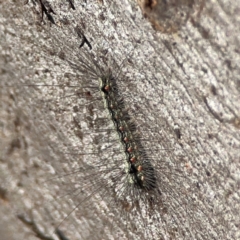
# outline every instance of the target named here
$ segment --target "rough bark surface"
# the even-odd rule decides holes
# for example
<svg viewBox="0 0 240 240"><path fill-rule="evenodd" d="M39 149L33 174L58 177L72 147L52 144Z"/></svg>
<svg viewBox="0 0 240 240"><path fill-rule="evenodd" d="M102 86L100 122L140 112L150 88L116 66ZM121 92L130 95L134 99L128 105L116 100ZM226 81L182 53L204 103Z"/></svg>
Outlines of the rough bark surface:
<svg viewBox="0 0 240 240"><path fill-rule="evenodd" d="M58 239L54 232L55 227L64 220L59 227L69 239L240 239L240 69L239 65L240 33L240 2L231 0L206 1L203 9L195 15L191 13L181 25L177 24L178 32L156 32L144 16L136 3L131 1L75 1L75 10L71 9L68 1L51 1L51 5L56 15L52 14L55 24L51 23L44 14L42 23L39 1L22 2L9 0L0 2L0 137L0 227L1 239L43 239L42 233L50 239ZM100 201L94 194L87 205L81 206L81 193L74 197L74 191L79 183L75 175L71 174L79 163L77 154L87 148L85 133L74 124L73 117L75 112L76 99L65 96L76 92L64 93L64 87L29 87L24 85L41 83L54 84L78 82L81 74L64 59L75 61L74 55L79 50L80 56L87 57L88 52L100 58L107 51L110 57L119 68L115 68L117 72L123 72L119 76L126 74L131 80L122 91L136 101L130 108L139 109L145 117L139 125L151 123L157 133L146 135L146 139L155 138L151 145L157 143L164 149L153 152L153 156L179 163L173 166L175 173L176 181L171 182L173 202L183 204L184 210L173 214L182 221L182 225L175 219L171 228L171 219L164 221L163 230L154 229L159 223L153 221L150 226L142 226L140 218L132 219L139 228L134 229L126 228L122 225L121 211L112 208L104 200ZM91 51L86 43L79 49L81 42L74 29L77 25L92 45ZM26 215L26 219L34 220L38 229L23 223L19 218ZM78 112L82 122L88 123L89 119L86 113L81 108ZM179 186L182 179L182 185L192 186L188 193L181 192ZM190 195L189 199L195 199L195 203L185 203L181 194ZM188 178L178 178L177 172L188 172ZM142 231L144 227L152 230ZM175 22L173 14L171 24ZM78 210L72 211L78 204Z"/></svg>

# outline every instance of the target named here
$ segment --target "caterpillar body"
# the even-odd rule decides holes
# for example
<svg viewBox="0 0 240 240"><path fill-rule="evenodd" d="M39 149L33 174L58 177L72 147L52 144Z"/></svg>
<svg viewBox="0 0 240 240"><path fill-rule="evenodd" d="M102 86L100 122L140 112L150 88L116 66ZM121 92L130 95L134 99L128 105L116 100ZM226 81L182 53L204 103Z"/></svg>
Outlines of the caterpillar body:
<svg viewBox="0 0 240 240"><path fill-rule="evenodd" d="M133 122L130 122L130 118L125 108L123 99L119 96L117 87L115 79L111 75L106 78L104 77L100 78L100 88L103 93L103 97L107 108L118 133L120 141L123 145L123 149L126 155L127 173L130 177L130 181L136 186L142 188L140 189L149 190L156 188L156 180L153 168L149 160L143 147L139 141L139 136L135 133L136 127Z"/></svg>

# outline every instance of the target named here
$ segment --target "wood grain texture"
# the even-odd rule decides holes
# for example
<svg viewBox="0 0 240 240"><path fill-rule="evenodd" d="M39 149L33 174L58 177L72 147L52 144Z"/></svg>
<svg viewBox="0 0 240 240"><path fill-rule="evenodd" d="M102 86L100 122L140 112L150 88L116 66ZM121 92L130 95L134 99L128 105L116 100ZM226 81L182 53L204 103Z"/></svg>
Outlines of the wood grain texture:
<svg viewBox="0 0 240 240"><path fill-rule="evenodd" d="M191 175L189 180L183 180L182 184L196 183L189 193L197 201L189 204L184 216L179 212L179 219L185 219L189 226L178 224L178 230L170 226L164 226L161 235L153 228L159 224L153 221L150 227L152 234L148 239L240 239L240 114L239 19L239 1L207 1L198 19L189 19L176 33L166 34L154 31L136 3L131 1L75 1L75 11L70 9L68 1L51 1L56 16L52 14L56 25L51 24L44 16L44 25L39 18L39 5L34 0L25 5L22 1L0 1L0 40L1 44L0 61L0 100L0 154L0 207L1 215L0 230L5 239L38 239L32 230L25 225L17 218L18 214L32 215L41 231L56 240L53 230L79 203L82 195L72 196L79 183L74 173L62 178L51 179L63 173L68 174L79 164L75 154L69 153L69 149L76 149L79 154L86 146L84 132L77 131L72 119L76 102L70 98L61 98L65 88L54 87L50 88L24 87L24 84L43 82L47 83L78 82L82 75L64 61L69 58L74 60L79 50L81 56L86 57L90 50L84 45L80 51L78 47L81 42L74 31L74 27L80 26L92 46L94 55L102 55L107 49L110 56L127 74L131 80L123 92L130 94L132 85L137 105L145 117L139 124L148 126L149 122L159 129L154 136L164 150L156 153L159 158L178 162L181 167ZM120 212L116 209L111 209L107 204L96 197L92 197L86 206L81 206L63 221L60 228L69 239L147 239L140 223L141 219L134 219L140 228L133 231L124 228ZM177 177L176 183L172 182L172 195L175 202L184 203L179 188L180 184ZM77 111L83 122L89 122L88 116L81 109Z"/></svg>

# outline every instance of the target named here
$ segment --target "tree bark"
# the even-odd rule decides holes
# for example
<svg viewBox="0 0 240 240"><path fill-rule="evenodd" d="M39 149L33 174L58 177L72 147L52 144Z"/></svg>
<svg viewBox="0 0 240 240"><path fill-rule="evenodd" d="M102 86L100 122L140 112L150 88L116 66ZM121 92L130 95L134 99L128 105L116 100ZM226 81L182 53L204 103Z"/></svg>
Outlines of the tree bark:
<svg viewBox="0 0 240 240"><path fill-rule="evenodd" d="M74 1L75 11L71 7L69 1L51 1L52 13L46 3L47 13L43 11L43 20L41 16L41 1L30 1L26 4L8 0L0 2L1 80L1 97L0 122L1 130L0 187L1 235L7 239L57 239L54 229L58 226L70 240L81 239L240 239L240 105L239 28L239 1L206 1L204 5L197 5L196 1L189 5L183 0L176 6L175 13L186 15L183 22L166 7L170 16L160 11L159 23L156 32L135 1ZM107 65L118 78L127 76L120 89L130 110L136 114L137 124L149 142L148 148L154 159L159 158L164 167L170 167L163 175L172 179L167 186L161 189L166 189L170 208L166 212L166 218L159 211L160 217L154 220L143 220L138 213L135 218L130 216L128 220L132 222L135 228L125 227L122 218L122 210L104 199L99 200L98 191L82 204L84 191L91 192L90 187L77 193L79 178L72 172L81 167L80 155L87 155L88 141L95 133L90 126L87 132L82 130L81 126L89 125L89 105L85 106L75 97L78 93L76 87L65 92L68 85L82 84L83 69L80 64L85 61L92 61L94 70L94 64ZM35 85L44 84L53 86L39 87ZM187 195L188 203L183 199ZM159 218L164 221L159 225ZM184 186L186 192L181 192ZM78 122L74 118L77 114ZM89 82L93 81L90 75Z"/></svg>

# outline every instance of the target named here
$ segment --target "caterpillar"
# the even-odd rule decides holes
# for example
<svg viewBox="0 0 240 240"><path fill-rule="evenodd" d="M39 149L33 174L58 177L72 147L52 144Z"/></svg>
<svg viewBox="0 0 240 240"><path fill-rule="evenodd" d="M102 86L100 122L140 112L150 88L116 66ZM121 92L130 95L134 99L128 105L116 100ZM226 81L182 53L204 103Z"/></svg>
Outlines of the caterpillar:
<svg viewBox="0 0 240 240"><path fill-rule="evenodd" d="M111 146L113 149L109 150L113 153L110 160L108 156L103 160L99 159L99 152L95 153L93 149L86 152L86 148L83 150L88 159L85 164L92 165L83 170L89 173L89 177L80 180L82 185L86 184L87 188L91 188L97 184L99 184L97 192L103 199L115 195L111 200L104 200L123 209L122 213L127 219L127 225L131 224L129 215L131 211L136 211L137 207L141 211L144 206L140 207L139 204L153 205L152 207L157 204L158 200L155 195L161 194L157 186L157 180L155 175L157 172L151 163L151 159L148 158L139 134L137 132L137 127L131 114L127 110L126 104L118 88L117 81L111 70L103 71L92 57L88 63L82 61L81 66L77 65L71 61L69 64L74 68L82 68L82 73L88 71L89 77L84 78L95 80L95 84L88 87L83 87L84 91L90 99L90 103L86 102L80 105L82 108L87 107L92 113L92 96L95 95L96 100L101 100L97 95L101 96L103 100L103 104L99 104L98 108L108 112L108 118L100 118L99 129L108 139L106 143L107 146L101 149L105 153ZM104 137L99 134L101 139L96 142L102 143ZM89 159L89 154L91 157L96 154L96 159ZM91 179L96 175L100 179ZM76 117L74 121L79 122ZM108 123L109 118L112 123ZM112 146L117 146L117 150ZM99 85L97 86L97 81Z"/></svg>
<svg viewBox="0 0 240 240"><path fill-rule="evenodd" d="M142 117L141 112L134 113L127 104L125 99L126 95L130 96L130 93L121 94L119 86L126 83L121 81L120 74L114 74L113 70L104 71L99 67L94 59L90 57L89 62L86 58L81 64L76 64L80 59L68 62L72 68L84 74L86 81L80 85L78 81L75 86L71 78L71 85L64 87L67 95L63 98L66 105L71 97L76 99L76 95L68 94L67 91L73 88L82 90L77 90L77 103L74 107L76 112L73 116L73 122L76 126L75 130L85 144L81 149L75 150L66 150L68 158L71 156L74 157L74 169L68 169L66 174L58 173L63 180L74 178L78 188L71 190L66 190L77 205L72 207L77 213L76 206L80 209L83 207L89 208L89 198L97 198L96 202L103 201L107 203L107 207L112 209L110 215L117 211L121 211L121 222L117 224L123 225L122 229L142 229L137 231L138 238L152 238L161 236L163 233L147 228L148 222L151 222L151 214L161 224L165 224L160 220L163 218L153 213L156 211L164 213L166 210L165 204L161 196L162 192L171 194L171 188L168 182L176 173L171 176L171 172L173 167L166 159L160 159L156 157L157 152L162 151L169 151L169 149L165 150L158 146L153 146L152 142L146 139L147 130L142 126L137 126L136 122ZM84 127L82 124L82 112L85 112L89 126ZM94 131L97 135L92 140L88 138L88 132ZM131 233L135 237L133 230L123 237L131 240ZM135 218L141 219L141 223L133 221ZM147 155L147 150L150 155L155 157L149 158ZM85 86L89 78L92 82ZM184 178L186 176L179 174L180 178ZM109 231L115 227L114 222ZM46 100L49 105L54 103ZM96 116L95 110L100 113ZM40 86L34 85L39 88L45 88ZM132 104L136 104L132 98ZM152 140L155 135L152 133ZM46 88L50 88L48 83ZM106 209L106 214L110 210ZM163 182L160 188L160 182ZM68 220L64 218L64 222Z"/></svg>
<svg viewBox="0 0 240 240"><path fill-rule="evenodd" d="M103 97L107 108L118 133L120 141L123 145L123 149L126 155L126 161L127 167L126 171L131 177L130 181L136 186L142 189L149 190L153 190L156 186L156 180L153 167L151 165L147 157L142 145L139 141L140 137L134 132L136 127L134 123L129 122L130 118L128 112L123 108L125 108L123 99L119 96L116 81L110 74L108 77L102 77L100 80L100 88L103 93Z"/></svg>
<svg viewBox="0 0 240 240"><path fill-rule="evenodd" d="M168 98L163 95L161 89L167 90L173 86L167 84L167 80L171 77L168 66L160 65L161 55L157 55L157 60L153 58L146 71L144 61L135 61L145 47L152 49L148 41L140 41L136 48L132 49L133 54L128 55L130 51L122 41L117 39L112 40L113 36L104 35L104 23L101 30L102 35L97 44L93 44L94 53L85 48L79 50L76 35L70 26L65 26L62 18L62 28L52 27L49 32L50 38L49 43L40 57L48 62L48 68L44 69L40 64L34 67L38 70L38 78L28 78L23 88L36 93L39 98L33 100L40 111L49 113L43 115L45 124L50 119L61 138L49 136L47 143L50 152L45 163L52 166L54 174L58 176L42 184L51 191L57 186L57 193L60 197L53 200L51 209L55 220L64 219L64 224L70 226L71 239L109 239L113 236L121 236L121 239L205 239L215 238L216 232L207 231L215 224L211 221L199 223L198 216L207 217L207 207L196 208L197 203L195 195L202 196L198 191L197 179L189 177L186 159L182 156L184 152L170 127L164 119L168 101L175 101L174 97ZM68 199L67 204L60 210L70 213L66 216L61 215L57 203L62 201L62 196ZM120 58L114 49L122 42ZM115 30L123 25L121 18L113 28ZM134 31L138 31L135 25L130 21L125 24L132 24ZM182 101L187 102L185 95L178 98ZM76 226L66 223L72 219ZM132 44L126 31L126 39ZM56 76L49 79L47 74ZM200 229L208 229L201 233ZM123 58L124 53L129 57ZM86 217L92 221L85 221Z"/></svg>
<svg viewBox="0 0 240 240"><path fill-rule="evenodd" d="M59 173L60 177L65 180L69 177L74 177L77 183L78 188L74 190L67 189L71 197L76 198L77 207L84 206L89 207L89 197L95 195L98 199L102 199L107 203L108 207L113 207L112 211L120 210L123 223L123 229L128 228L132 229L136 224L133 220L136 215L140 214L143 226L140 228L145 229L138 237L146 237L150 234L146 228L147 222L144 215L145 207L149 211L153 210L159 203L161 192L158 185L159 177L158 167L154 166L154 160L147 155L147 150L150 150L150 154L154 155L159 147L152 147L150 142L141 136L147 132L145 130L141 135L141 126L137 126L136 119L142 116L131 111L125 100L125 94L121 94L120 85L126 84L120 80L120 74L116 74L118 68L115 64L115 73L111 70L104 71L96 62L89 52L87 54L92 57L84 60L81 64L76 64L77 61L68 60L68 64L74 69L84 74L85 81L79 84L78 79L75 86L71 78L71 85L62 85L66 92L67 97L61 98L66 105L70 98L76 98L75 94L67 93L71 89L77 89L77 103L74 107L76 112L73 116L72 124L75 124L77 135L88 143L80 149L76 150L66 150L68 158L72 156L79 167L74 164L74 170L68 169L66 174ZM82 124L82 114L79 109L88 115L88 125L85 130ZM51 86L49 84L34 84L34 87L42 89L46 88L51 90ZM94 131L98 135L92 140L88 139L88 132ZM45 102L50 106L55 102L45 99ZM79 190L83 192L81 197L78 196ZM114 227L114 225L110 227L110 232ZM100 113L96 116L95 110ZM92 82L87 84L89 78ZM114 68L114 62L110 65ZM52 85L53 88L60 87ZM132 238L127 235L127 239ZM52 178L51 182L56 181ZM59 181L59 177L55 180Z"/></svg>

